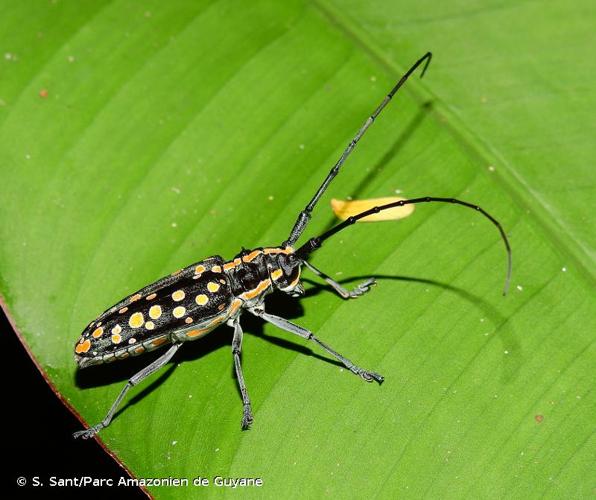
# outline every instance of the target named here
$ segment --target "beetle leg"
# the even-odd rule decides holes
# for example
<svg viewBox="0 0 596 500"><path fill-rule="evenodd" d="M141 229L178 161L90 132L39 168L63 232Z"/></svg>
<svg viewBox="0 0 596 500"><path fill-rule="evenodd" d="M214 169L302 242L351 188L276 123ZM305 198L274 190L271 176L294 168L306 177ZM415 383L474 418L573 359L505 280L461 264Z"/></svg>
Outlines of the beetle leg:
<svg viewBox="0 0 596 500"><path fill-rule="evenodd" d="M253 421L253 417L251 407L251 403L245 383L241 363L241 354L243 331L240 322L240 318L239 316L233 320L234 334L232 344L232 349L234 360L235 370L243 402L243 416L241 426L242 430L248 430Z"/></svg>
<svg viewBox="0 0 596 500"><path fill-rule="evenodd" d="M337 282L305 260L304 263L308 269L328 283L342 298L346 299L359 297L371 289L370 288L376 284L376 280L373 278L367 280L359 284L351 291L343 287Z"/></svg>
<svg viewBox="0 0 596 500"><path fill-rule="evenodd" d="M275 315L269 314L262 310L253 308L248 310L253 314L278 327L284 330L297 335L308 340L312 340L319 345L326 351L338 360L353 373L359 376L368 382L377 381L380 385L385 379L379 374L365 370L355 365L349 360L337 352L325 343L318 339L312 332L281 317Z"/></svg>
<svg viewBox="0 0 596 500"><path fill-rule="evenodd" d="M172 357L182 344L178 343L171 346L169 350L146 367L133 376L129 380L112 405L105 418L99 423L89 429L78 431L73 434L73 438L80 438L87 439L92 437L102 429L109 425L119 405L130 388L138 384L144 379L163 367Z"/></svg>

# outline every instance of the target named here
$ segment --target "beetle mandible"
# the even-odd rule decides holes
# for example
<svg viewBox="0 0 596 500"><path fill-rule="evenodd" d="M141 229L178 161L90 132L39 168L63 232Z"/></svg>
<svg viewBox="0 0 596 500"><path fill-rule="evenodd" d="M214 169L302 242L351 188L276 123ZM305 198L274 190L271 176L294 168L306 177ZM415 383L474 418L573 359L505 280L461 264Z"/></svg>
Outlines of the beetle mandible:
<svg viewBox="0 0 596 500"><path fill-rule="evenodd" d="M433 56L429 51L408 70L359 129L310 201L300 213L288 237L280 246L243 250L231 260L225 261L221 256L213 256L193 264L155 282L127 297L107 310L87 326L75 346L75 359L80 369L138 355L171 344L166 352L128 380L103 420L91 428L74 433L74 437L90 438L109 425L118 407L128 390L165 365L185 342L200 338L224 323L234 329L232 348L234 365L243 403L242 429L248 429L253 420L250 400L242 372L241 355L243 332L240 322L241 313L246 311L286 331L316 343L353 373L368 382L383 383L383 377L377 373L360 368L318 338L309 330L264 310L265 295L277 290L295 297L303 296L304 288L300 281L302 265L326 282L344 299L355 298L367 292L374 283L374 279L366 280L350 292L307 261L310 253L319 248L325 240L366 216L398 206L432 202L451 203L474 209L490 220L499 230L507 251L507 272L504 295L508 289L511 273L511 249L505 233L498 221L478 206L452 198L424 197L398 201L375 207L348 218L321 235L312 238L299 248L293 248L309 222L313 209L360 139L403 84L418 67L424 64L421 74L423 76Z"/></svg>

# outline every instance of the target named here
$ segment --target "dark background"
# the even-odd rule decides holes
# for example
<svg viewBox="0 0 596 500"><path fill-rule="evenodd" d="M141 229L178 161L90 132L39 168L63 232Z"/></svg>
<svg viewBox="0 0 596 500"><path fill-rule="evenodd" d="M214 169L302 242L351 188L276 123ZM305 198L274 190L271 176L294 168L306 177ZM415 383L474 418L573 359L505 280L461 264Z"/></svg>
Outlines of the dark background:
<svg viewBox="0 0 596 500"><path fill-rule="evenodd" d="M54 394L31 360L3 312L0 308L0 351L2 355L4 376L2 389L4 433L8 438L8 451L5 455L8 466L8 473L4 473L2 490L15 492L10 497L30 497L37 493L42 497L47 497L48 493L60 496L66 495L86 498L105 495L110 492L130 498L148 498L139 488L130 487L124 488L59 488L35 487L30 484L36 475L42 483L48 483L50 477L71 478L78 476L90 476L98 478L113 478L116 485L118 478L128 475L100 446L95 440L74 440L71 433L81 429L81 424ZM27 478L27 485L22 487L17 486L17 477Z"/></svg>

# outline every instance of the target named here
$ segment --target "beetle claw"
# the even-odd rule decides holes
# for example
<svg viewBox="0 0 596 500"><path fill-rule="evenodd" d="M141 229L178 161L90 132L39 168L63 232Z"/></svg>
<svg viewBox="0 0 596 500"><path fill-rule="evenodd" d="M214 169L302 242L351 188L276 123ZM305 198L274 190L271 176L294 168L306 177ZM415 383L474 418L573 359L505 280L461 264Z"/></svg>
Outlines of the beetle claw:
<svg viewBox="0 0 596 500"><path fill-rule="evenodd" d="M383 383L384 379L384 377L374 372L370 372L362 370L359 374L361 378L368 382L372 382L375 381L379 383L379 385Z"/></svg>
<svg viewBox="0 0 596 500"><path fill-rule="evenodd" d="M91 428L79 431L73 433L73 438L76 439L80 438L83 439L89 439L96 435L99 430L94 427Z"/></svg>
<svg viewBox="0 0 596 500"><path fill-rule="evenodd" d="M376 280L373 278L371 278L357 285L353 290L349 292L349 298L356 298L360 296L369 291L371 287L376 285Z"/></svg>
<svg viewBox="0 0 596 500"><path fill-rule="evenodd" d="M254 419L252 413L250 405L246 405L244 406L242 422L241 426L242 430L249 430L250 426L253 422Z"/></svg>

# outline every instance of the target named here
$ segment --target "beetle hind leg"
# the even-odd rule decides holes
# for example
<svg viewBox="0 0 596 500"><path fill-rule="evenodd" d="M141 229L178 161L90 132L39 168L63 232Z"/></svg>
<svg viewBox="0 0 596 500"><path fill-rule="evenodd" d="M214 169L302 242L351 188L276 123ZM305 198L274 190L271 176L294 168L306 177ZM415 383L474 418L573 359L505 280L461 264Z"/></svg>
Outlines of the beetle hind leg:
<svg viewBox="0 0 596 500"><path fill-rule="evenodd" d="M76 438L88 439L92 437L96 434L103 428L107 426L108 425L103 425L103 421L102 423L97 424L91 428L79 431L73 433L73 438L78 439Z"/></svg>
<svg viewBox="0 0 596 500"><path fill-rule="evenodd" d="M90 428L73 433L74 438L90 439L102 429L109 425L118 407L130 388L138 384L144 379L152 374L168 363L175 353L183 345L178 343L171 346L165 353L139 372L129 379L127 383L121 391L103 420Z"/></svg>

